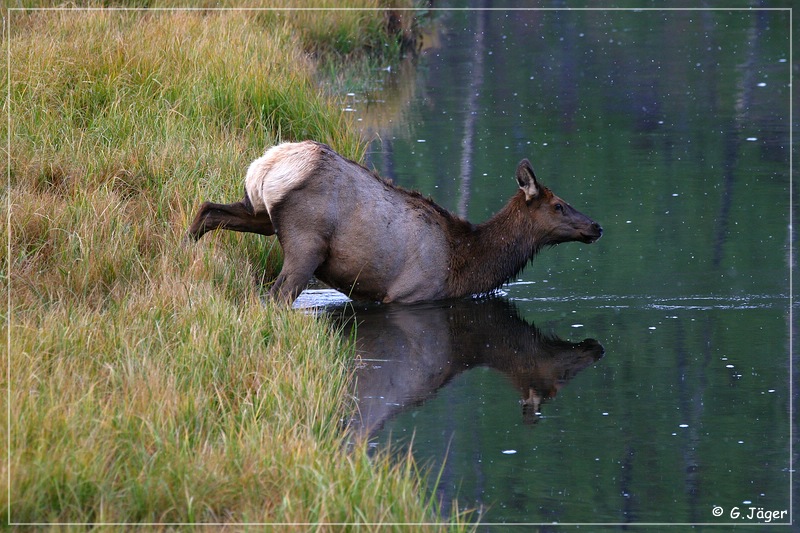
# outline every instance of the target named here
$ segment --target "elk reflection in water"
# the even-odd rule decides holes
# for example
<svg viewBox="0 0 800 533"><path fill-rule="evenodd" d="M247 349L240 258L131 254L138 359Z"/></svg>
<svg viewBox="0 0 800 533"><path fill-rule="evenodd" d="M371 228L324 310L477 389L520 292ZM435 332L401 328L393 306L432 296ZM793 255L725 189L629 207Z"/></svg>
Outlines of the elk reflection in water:
<svg viewBox="0 0 800 533"><path fill-rule="evenodd" d="M522 319L513 303L501 298L482 298L414 305L347 306L337 311L332 317L347 332L354 328L356 352L355 391L358 409L349 422L350 430L362 436L369 436L381 428L385 422L406 408L423 403L463 371L482 366L490 367L504 374L520 393L523 419L527 424L537 422L542 402L554 397L560 388L582 370L603 356L605 350L598 341L589 338L575 344L544 333L538 328Z"/></svg>

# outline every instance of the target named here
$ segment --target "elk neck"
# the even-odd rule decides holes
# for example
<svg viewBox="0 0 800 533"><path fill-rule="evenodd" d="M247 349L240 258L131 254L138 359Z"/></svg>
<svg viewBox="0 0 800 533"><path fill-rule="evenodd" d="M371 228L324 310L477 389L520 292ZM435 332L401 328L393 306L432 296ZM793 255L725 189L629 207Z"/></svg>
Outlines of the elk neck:
<svg viewBox="0 0 800 533"><path fill-rule="evenodd" d="M538 228L534 219L529 216L524 194L520 191L499 211L487 221L478 225L469 225L451 235L451 254L449 284L453 298L473 294L485 294L497 289L523 269L529 260L533 258L545 242L545 237L542 228Z"/></svg>

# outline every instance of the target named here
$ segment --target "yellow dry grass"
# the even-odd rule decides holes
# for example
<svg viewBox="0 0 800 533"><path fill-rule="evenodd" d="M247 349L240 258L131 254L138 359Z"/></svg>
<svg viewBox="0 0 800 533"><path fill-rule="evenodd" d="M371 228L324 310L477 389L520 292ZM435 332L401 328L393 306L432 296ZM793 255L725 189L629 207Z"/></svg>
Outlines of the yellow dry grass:
<svg viewBox="0 0 800 533"><path fill-rule="evenodd" d="M332 522L385 523L435 520L436 504L421 497L423 482L410 457L396 464L381 454L369 456L363 443L349 446L339 424L348 409L348 347L335 331L312 317L276 307L264 298L263 288L280 264L279 246L253 235L215 234L193 247L181 243L184 231L201 199L238 200L247 163L278 140L312 138L328 143L349 157L360 159L365 147L341 112L314 82L319 54L358 54L384 21L378 11L347 13L148 10L8 11L10 31L4 35L11 59L9 76L0 82L10 126L6 133L12 157L1 162L8 184L1 197L11 216L0 221L9 244L0 248L2 276L10 304L2 326L9 343L1 373L9 395L2 428L11 456L0 468L11 489L1 511L7 523L167 523ZM348 51L338 37L361 32L370 36Z"/></svg>

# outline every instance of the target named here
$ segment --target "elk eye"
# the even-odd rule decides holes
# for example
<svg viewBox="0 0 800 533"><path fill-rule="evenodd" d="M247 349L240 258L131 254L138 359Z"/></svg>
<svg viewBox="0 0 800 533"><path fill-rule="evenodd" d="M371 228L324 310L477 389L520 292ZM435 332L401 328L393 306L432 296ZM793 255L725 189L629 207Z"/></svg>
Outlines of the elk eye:
<svg viewBox="0 0 800 533"><path fill-rule="evenodd" d="M561 212L563 213L564 209L562 204L558 203L554 205L554 207L556 211Z"/></svg>

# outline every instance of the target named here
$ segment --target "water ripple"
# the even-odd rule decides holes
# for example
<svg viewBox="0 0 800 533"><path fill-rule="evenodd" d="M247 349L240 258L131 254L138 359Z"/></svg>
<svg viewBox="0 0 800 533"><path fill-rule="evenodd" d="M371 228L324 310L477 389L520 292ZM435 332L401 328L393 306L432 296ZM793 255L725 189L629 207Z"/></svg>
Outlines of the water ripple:
<svg viewBox="0 0 800 533"><path fill-rule="evenodd" d="M649 295L566 295L542 297L519 297L509 296L510 300L518 302L537 302L551 304L580 302L589 304L597 308L624 309L631 308L665 310L734 310L757 309L775 309L789 306L789 296L784 294L772 295L751 295L720 296L712 295L696 295L672 297L656 297Z"/></svg>

